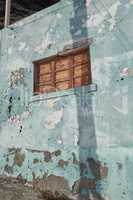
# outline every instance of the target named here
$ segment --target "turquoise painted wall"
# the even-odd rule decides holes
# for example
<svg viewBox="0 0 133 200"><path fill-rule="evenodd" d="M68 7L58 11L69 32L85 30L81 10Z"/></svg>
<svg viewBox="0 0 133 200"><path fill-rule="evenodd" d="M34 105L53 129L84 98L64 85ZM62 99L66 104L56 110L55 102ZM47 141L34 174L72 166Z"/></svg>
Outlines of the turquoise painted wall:
<svg viewBox="0 0 133 200"><path fill-rule="evenodd" d="M61 0L60 2L36 14L22 20L0 31L0 174L26 179L29 183L33 181L34 187L38 187L66 193L68 195L76 198L80 197L101 200L132 200L133 192L133 175L132 171L133 167L133 125L132 121L133 115L133 87L132 83L133 79L133 43L132 39L133 31L133 0ZM92 76L93 84L88 86L59 92L46 95L33 96L33 61L54 55L62 51L66 45L71 45L75 42L84 41L87 37L90 42Z"/></svg>

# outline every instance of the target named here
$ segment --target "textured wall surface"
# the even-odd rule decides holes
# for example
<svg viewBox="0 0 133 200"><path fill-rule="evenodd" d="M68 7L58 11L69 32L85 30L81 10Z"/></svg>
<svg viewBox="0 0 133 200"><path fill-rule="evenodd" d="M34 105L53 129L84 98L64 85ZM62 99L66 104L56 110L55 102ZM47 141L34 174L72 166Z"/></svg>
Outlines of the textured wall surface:
<svg viewBox="0 0 133 200"><path fill-rule="evenodd" d="M22 178L33 183L35 188L45 189L54 191L63 192L68 195L72 195L77 197L78 194L86 200L88 197L92 200L132 200L133 194L133 104L132 100L133 98L133 42L132 38L133 34L133 0L61 0L59 3L36 14L20 21L5 29L0 32L0 174L5 174L9 176ZM92 75L93 85L54 93L47 95L33 96L33 61L50 56L54 55L62 51L66 45L72 45L74 42L86 39L87 37L92 42L90 46L91 56ZM95 83L98 87L95 91Z"/></svg>

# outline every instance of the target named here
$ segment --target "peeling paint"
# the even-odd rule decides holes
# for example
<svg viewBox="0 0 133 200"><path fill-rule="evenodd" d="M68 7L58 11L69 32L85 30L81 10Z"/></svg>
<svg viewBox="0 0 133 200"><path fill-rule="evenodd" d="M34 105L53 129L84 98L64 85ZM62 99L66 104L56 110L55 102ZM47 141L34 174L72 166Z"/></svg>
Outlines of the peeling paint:
<svg viewBox="0 0 133 200"><path fill-rule="evenodd" d="M91 171L96 179L102 179L107 177L108 173L108 169L106 165L104 164L103 166L100 161L96 161L92 158L88 158L87 161L89 164L89 168L90 166Z"/></svg>
<svg viewBox="0 0 133 200"><path fill-rule="evenodd" d="M21 167L25 159L25 154L20 152L22 151L18 149L15 151L14 162L14 164L19 166L20 167Z"/></svg>

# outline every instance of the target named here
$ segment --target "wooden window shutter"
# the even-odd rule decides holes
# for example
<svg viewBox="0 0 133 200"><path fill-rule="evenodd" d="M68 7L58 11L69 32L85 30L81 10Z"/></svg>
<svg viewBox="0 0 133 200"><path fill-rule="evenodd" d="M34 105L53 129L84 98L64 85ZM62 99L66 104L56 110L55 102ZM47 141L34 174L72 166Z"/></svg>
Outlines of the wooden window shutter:
<svg viewBox="0 0 133 200"><path fill-rule="evenodd" d="M88 47L87 49L83 49L71 51L70 53L65 53L62 55L55 56L38 62L35 62L34 71L34 93L36 94L41 93L45 93L72 88L78 87L92 83L91 82L91 72L90 55Z"/></svg>

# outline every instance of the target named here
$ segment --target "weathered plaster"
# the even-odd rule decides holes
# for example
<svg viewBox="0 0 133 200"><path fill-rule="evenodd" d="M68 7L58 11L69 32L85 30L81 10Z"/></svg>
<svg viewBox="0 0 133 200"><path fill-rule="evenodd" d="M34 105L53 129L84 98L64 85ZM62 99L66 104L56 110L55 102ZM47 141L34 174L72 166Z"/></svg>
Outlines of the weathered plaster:
<svg viewBox="0 0 133 200"><path fill-rule="evenodd" d="M59 3L36 14L18 22L0 31L0 159L0 173L17 177L21 177L27 181L33 181L35 187L43 189L48 187L48 189L58 190L62 187L67 194L72 194L77 197L77 192L86 199L89 192L90 199L121 200L132 200L133 192L133 178L132 171L133 163L132 159L133 151L133 139L132 135L133 129L132 121L133 105L132 101L133 95L132 77L128 72L132 72L133 62L133 44L132 40L133 30L133 5L132 1L126 0L89 0L85 1L71 0L62 0ZM91 91L89 86L61 92L33 97L33 61L53 55L62 51L66 45L71 45L76 41L82 40L87 37L94 39L90 46L91 54L92 76L93 83L97 84L98 88L97 91ZM126 76L121 76L126 67Z"/></svg>

